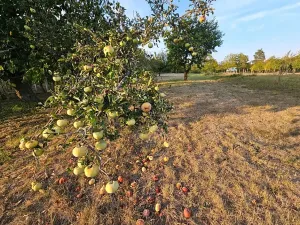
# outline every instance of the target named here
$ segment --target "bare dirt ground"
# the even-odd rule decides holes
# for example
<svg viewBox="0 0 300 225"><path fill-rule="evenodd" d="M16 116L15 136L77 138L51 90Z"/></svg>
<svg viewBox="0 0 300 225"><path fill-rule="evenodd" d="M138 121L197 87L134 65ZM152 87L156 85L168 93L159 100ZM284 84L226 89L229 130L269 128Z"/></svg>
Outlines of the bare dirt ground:
<svg viewBox="0 0 300 225"><path fill-rule="evenodd" d="M28 153L21 151L17 148L19 137L39 128L46 120L43 113L4 121L0 126L0 145L7 153L8 158L0 167L0 224L134 224L137 219L142 218L143 209L150 208L151 216L145 220L147 224L208 224L217 225L222 224L235 225L261 224L298 225L300 218L300 99L287 94L269 91L255 91L243 86L220 81L202 81L186 84L173 83L165 85L163 89L174 105L174 109L170 116L168 141L172 145L161 153L149 143L139 152L130 152L126 150L111 156L113 163L121 157L124 162L121 170L108 172L124 175L125 180L119 194L113 197L98 195L103 182L100 178L92 189L66 174L65 169L70 163L65 151L57 150L50 151L42 161L46 165L52 165L51 170L57 176L44 179L44 184L49 185L45 193L34 193L29 190L33 172ZM142 175L136 167L125 167L127 161L133 162L150 154L154 155L154 159L148 166L148 172ZM128 198L122 193L129 189L130 184L135 179L139 188L133 190L133 197ZM63 175L74 181L63 185L52 185L55 179ZM149 196L163 204L161 214L155 214L153 204ZM83 198L77 199L73 189L79 184L85 190ZM192 208L193 217L185 220L182 214L184 206ZM189 192L184 194L174 186L179 182L188 187ZM160 179L155 184L151 178L154 174L158 174ZM170 156L169 163L162 163L163 156ZM158 185L161 189L161 193L157 194L153 191ZM123 149L113 144L110 149ZM133 179L130 174L139 175ZM41 171L40 177L44 176Z"/></svg>

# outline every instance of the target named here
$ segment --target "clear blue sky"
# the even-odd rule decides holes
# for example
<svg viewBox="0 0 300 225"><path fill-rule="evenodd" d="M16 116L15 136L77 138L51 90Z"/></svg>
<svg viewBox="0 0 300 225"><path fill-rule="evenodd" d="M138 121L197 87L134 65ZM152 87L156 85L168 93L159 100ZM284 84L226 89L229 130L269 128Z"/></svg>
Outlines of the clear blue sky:
<svg viewBox="0 0 300 225"><path fill-rule="evenodd" d="M214 57L219 61L223 60L225 56L231 53L242 53L247 54L251 60L254 54L257 49L262 48L265 52L267 57L274 56L282 56L290 50L296 54L300 49L300 0L216 0L214 3L215 12L214 16L219 23L220 29L225 35L223 39L224 41L223 45L217 49L218 53L214 53ZM149 15L150 9L143 0L118 0L127 10L128 15L133 15L133 11L139 12L142 16ZM174 0L175 4L179 5L180 12L183 12L188 6L189 0ZM160 49L164 48L163 44L159 44Z"/></svg>

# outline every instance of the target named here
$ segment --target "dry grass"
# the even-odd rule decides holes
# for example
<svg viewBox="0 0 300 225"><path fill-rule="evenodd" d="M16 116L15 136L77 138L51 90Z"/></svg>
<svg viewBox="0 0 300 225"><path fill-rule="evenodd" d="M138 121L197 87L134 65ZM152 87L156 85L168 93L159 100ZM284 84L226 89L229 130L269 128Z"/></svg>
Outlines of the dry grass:
<svg viewBox="0 0 300 225"><path fill-rule="evenodd" d="M94 187L89 186L85 178L77 179L65 169L75 166L70 153L72 144L65 150L59 146L59 142L52 141L53 146L41 160L41 167L36 172L33 166L32 158L28 152L18 150L15 143L20 137L38 130L45 120L43 111L31 116L16 118L3 122L0 126L0 148L9 154L0 167L0 224L134 224L137 219L142 218L142 213L145 208L151 209L151 216L146 220L146 224L213 224L256 224L297 225L300 220L300 171L300 100L291 93L249 89L247 83L207 81L187 84L173 84L164 88L175 106L170 119L170 128L168 137L171 144L170 148L160 151L155 142L161 147L162 140L158 137L147 143L134 143L135 137L128 138L127 132L119 143L112 143L103 160L111 159L107 164L107 172L114 178L120 175L125 177L117 196L99 195L100 188L108 179L104 176L100 176ZM45 188L45 193L35 193L29 190L34 174L41 180ZM154 155L154 160L148 163L146 173L141 173L141 164L136 163L136 159L142 161L148 155ZM188 220L183 218L182 212L184 207L192 208L193 217ZM174 186L179 181L191 191L185 195ZM160 215L154 213L154 205L157 201L162 203L162 210ZM55 184L55 179L66 176L69 180L63 185ZM125 194L127 190L133 190L133 196L128 198ZM168 164L163 162L163 156L170 156ZM159 177L159 181L155 182L151 179L156 173ZM137 187L131 189L130 185L133 181L137 181ZM161 194L154 193L156 186L161 188ZM75 197L82 192L82 198ZM116 164L120 165L119 169L114 168ZM77 186L81 188L80 192L76 191Z"/></svg>

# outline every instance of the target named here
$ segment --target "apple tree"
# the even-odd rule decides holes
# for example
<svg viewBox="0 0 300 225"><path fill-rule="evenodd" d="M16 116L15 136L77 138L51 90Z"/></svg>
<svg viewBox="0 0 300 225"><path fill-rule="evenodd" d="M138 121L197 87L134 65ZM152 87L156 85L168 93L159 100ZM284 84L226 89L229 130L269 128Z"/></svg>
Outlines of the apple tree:
<svg viewBox="0 0 300 225"><path fill-rule="evenodd" d="M168 59L170 63L171 61L173 67L179 68L184 70L184 80L188 80L188 73L190 72L192 65L196 64L201 69L204 63L207 56L213 53L217 47L221 46L222 42L222 37L223 35L221 31L219 31L218 24L215 20L207 21L205 16L200 17L200 19L197 17L192 17L184 18L178 21L174 27L168 34L165 39L166 45L168 49Z"/></svg>
<svg viewBox="0 0 300 225"><path fill-rule="evenodd" d="M110 152L115 150L110 148L110 144L121 136L123 131L128 130L141 142L149 140L152 136L157 135L162 139L161 146L168 147L165 134L167 130L167 114L170 110L171 106L165 97L165 93L160 93L159 87L155 84L153 74L138 65L143 53L140 48L156 42L161 36L165 35L167 30L165 24L178 24L182 18L176 16L176 6L171 2L163 0L147 0L153 13L144 18L137 15L132 20L125 15L125 8L118 3L104 1L101 13L105 26L99 30L86 27L82 24L76 25L78 32L82 39L77 39L73 49L66 54L61 55L55 67L49 71L55 84L55 88L51 97L45 102L45 106L51 106L53 110L49 120L42 131L34 136L22 139L20 143L20 149L30 149L36 161L46 152L56 138L64 140L63 147L66 151L70 151L76 162L72 171L75 175L85 175L92 184L95 178L101 175L103 179L108 181L105 189L107 193L115 193L119 186L114 174L107 172L103 158L110 158ZM35 191L42 189L41 178L36 174L31 188ZM201 3L202 10L206 7L207 14L211 11L209 1L196 1L191 1L196 6ZM199 9L195 7L189 11L188 15L194 17L199 16ZM209 28L214 23L205 23Z"/></svg>

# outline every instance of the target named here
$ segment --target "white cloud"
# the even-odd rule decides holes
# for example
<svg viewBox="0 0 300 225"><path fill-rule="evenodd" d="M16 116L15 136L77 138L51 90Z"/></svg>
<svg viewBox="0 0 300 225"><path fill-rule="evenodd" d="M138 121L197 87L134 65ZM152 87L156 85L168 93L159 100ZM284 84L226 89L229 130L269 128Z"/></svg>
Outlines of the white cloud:
<svg viewBox="0 0 300 225"><path fill-rule="evenodd" d="M300 7L300 2L297 3L288 5L274 9L261 11L256 13L241 17L242 18L237 19L237 22L247 22L258 19L266 17L266 16L278 13L282 13L282 12L298 8Z"/></svg>

